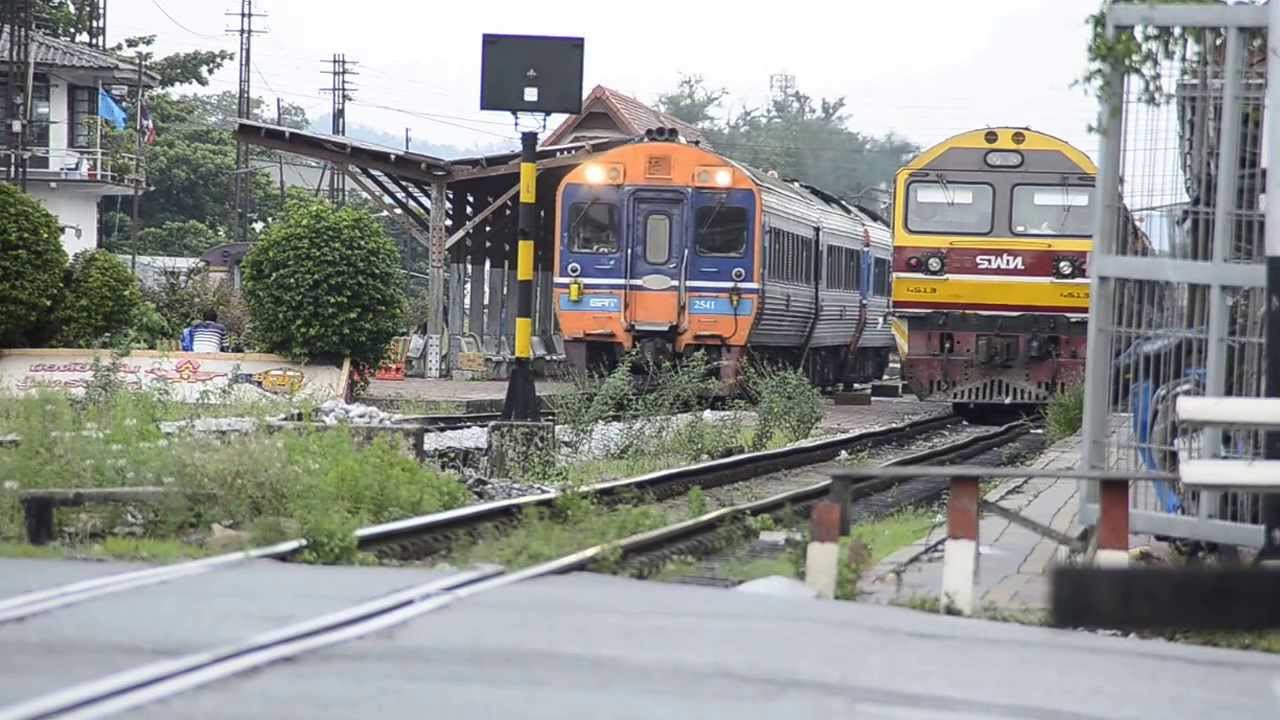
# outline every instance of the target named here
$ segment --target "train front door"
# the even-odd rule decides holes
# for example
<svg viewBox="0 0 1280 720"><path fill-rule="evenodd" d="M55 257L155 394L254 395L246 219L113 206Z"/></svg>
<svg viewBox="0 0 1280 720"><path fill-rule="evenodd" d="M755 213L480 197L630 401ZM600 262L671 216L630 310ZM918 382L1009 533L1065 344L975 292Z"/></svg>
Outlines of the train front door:
<svg viewBox="0 0 1280 720"><path fill-rule="evenodd" d="M679 323L680 305L684 295L684 271L686 263L686 196L683 192L651 189L633 191L630 204L632 231L629 235L627 286L627 320L636 332L668 332Z"/></svg>

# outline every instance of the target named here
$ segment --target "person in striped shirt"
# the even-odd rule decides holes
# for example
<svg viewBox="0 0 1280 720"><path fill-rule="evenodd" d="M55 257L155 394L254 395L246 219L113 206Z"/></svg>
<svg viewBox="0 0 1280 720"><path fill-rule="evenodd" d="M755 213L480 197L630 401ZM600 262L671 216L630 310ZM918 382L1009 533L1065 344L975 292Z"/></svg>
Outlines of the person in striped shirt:
<svg viewBox="0 0 1280 720"><path fill-rule="evenodd" d="M204 320L192 326L191 330L192 340L192 352L221 352L226 336L226 327L218 322L217 312L211 309L204 314Z"/></svg>

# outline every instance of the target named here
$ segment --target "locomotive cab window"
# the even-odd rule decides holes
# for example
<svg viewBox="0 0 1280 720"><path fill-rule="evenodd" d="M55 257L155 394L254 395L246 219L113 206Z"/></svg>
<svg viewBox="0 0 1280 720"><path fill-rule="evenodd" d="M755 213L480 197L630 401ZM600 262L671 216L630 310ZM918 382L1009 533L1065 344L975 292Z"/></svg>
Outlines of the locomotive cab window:
<svg viewBox="0 0 1280 720"><path fill-rule="evenodd" d="M1088 187L1060 185L1056 186L1023 185L1013 187L1012 229L1015 234L1027 235L1090 236L1093 230L1092 198L1093 188Z"/></svg>
<svg viewBox="0 0 1280 720"><path fill-rule="evenodd" d="M617 208L612 203L592 202L582 202L571 205L569 215L570 222L569 243L571 252L599 254L609 254L617 252L619 246Z"/></svg>
<svg viewBox="0 0 1280 720"><path fill-rule="evenodd" d="M695 244L699 255L712 256L742 257L746 248L748 215L746 208L726 206L722 204L698 207L695 216Z"/></svg>
<svg viewBox="0 0 1280 720"><path fill-rule="evenodd" d="M909 231L924 233L985 235L992 231L994 193L991 185L936 182L916 182L910 184L907 191L906 224Z"/></svg>
<svg viewBox="0 0 1280 720"><path fill-rule="evenodd" d="M661 213L651 213L646 217L645 224L644 256L645 262L654 265L662 265L668 263L670 256L671 216Z"/></svg>

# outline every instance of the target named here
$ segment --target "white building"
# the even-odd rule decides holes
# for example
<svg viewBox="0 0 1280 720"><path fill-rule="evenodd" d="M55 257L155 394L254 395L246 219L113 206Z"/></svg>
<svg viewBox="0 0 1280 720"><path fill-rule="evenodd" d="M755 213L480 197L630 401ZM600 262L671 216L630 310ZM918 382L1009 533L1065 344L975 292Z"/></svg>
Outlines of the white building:
<svg viewBox="0 0 1280 720"><path fill-rule="evenodd" d="M133 194L135 183L141 183L133 153L104 151L94 120L99 114L99 90L138 83L137 67L91 47L32 33L29 73L32 79L27 190L57 216L63 227L63 243L68 255L98 246L98 208L101 197ZM0 179L13 176L9 170L15 145L11 129L20 101L9 88L9 36L7 30L0 34ZM154 87L158 77L144 72L143 86Z"/></svg>

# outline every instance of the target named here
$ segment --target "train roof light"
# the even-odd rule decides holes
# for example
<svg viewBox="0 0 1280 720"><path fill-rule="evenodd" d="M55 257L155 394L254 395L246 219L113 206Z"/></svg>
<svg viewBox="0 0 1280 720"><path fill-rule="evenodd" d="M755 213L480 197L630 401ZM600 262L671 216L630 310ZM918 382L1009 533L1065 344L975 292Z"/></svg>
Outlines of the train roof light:
<svg viewBox="0 0 1280 720"><path fill-rule="evenodd" d="M1023 156L1020 152L1014 151L991 151L986 154L985 159L988 166L1002 168L1015 168L1023 165Z"/></svg>

